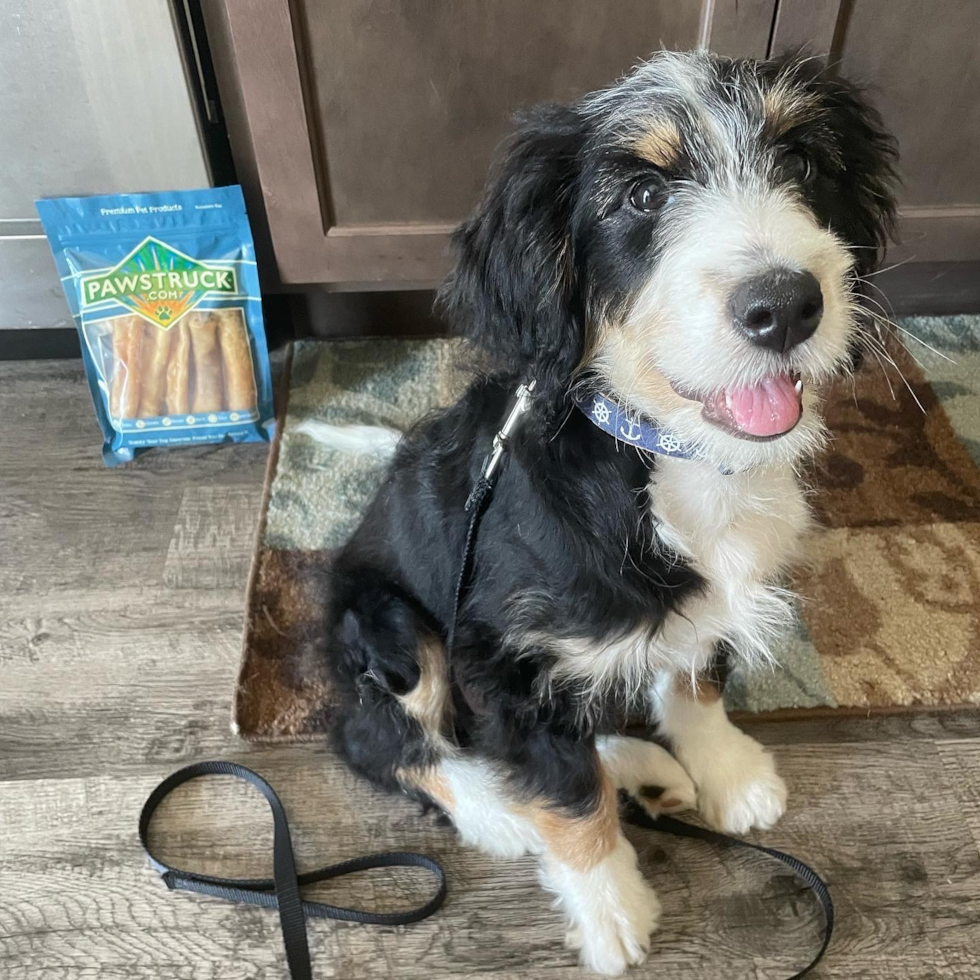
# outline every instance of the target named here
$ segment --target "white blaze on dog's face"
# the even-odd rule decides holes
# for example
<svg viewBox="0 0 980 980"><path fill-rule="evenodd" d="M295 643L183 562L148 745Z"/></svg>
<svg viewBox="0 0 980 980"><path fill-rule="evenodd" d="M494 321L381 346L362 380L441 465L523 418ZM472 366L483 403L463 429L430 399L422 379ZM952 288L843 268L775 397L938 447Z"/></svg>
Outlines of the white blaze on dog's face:
<svg viewBox="0 0 980 980"><path fill-rule="evenodd" d="M595 127L580 186L593 207L577 206L576 244L587 266L588 308L594 333L588 365L602 374L616 397L657 420L714 461L733 468L789 461L819 444L823 429L814 389L850 363L856 330L855 265L873 261L890 217L890 200L883 191L890 174L888 140L874 127L875 117L846 86L806 77L799 62L787 68L694 55L661 54L615 87L588 99L581 107Z"/></svg>
<svg viewBox="0 0 980 980"><path fill-rule="evenodd" d="M894 142L856 88L804 59L781 63L726 59L706 53L662 53L613 86L570 106L544 105L525 114L493 171L476 210L454 235L457 264L440 295L441 308L458 332L474 341L502 377L537 380L535 399L544 418L559 419L568 410L567 390L578 375L589 386L595 373L608 394L659 422L721 468L738 469L790 461L819 444L824 429L817 410L817 387L851 362L862 344L856 308L861 277L875 267L894 218Z"/></svg>
<svg viewBox="0 0 980 980"><path fill-rule="evenodd" d="M812 384L829 379L848 362L850 336L855 327L849 281L853 258L835 235L819 227L810 213L781 188L754 186L744 179L733 186L678 190L665 211L667 245L621 323L611 326L598 360L617 392L628 402L656 418L685 441L702 444L707 455L736 465L795 456L813 445L822 427L808 394Z"/></svg>

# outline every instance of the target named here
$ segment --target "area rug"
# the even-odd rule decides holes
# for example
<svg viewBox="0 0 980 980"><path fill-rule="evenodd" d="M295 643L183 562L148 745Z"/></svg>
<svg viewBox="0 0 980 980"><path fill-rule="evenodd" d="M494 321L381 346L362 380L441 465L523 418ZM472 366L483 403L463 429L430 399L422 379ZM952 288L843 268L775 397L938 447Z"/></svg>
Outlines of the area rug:
<svg viewBox="0 0 980 980"><path fill-rule="evenodd" d="M828 421L835 438L808 475L820 527L808 545L812 560L792 584L802 597L794 627L779 643L779 669L734 673L725 694L731 710L756 713L877 712L980 704L980 317L910 318L900 322L903 342L889 345L891 361L870 359L855 378L837 383L828 400ZM325 448L316 439L318 423L381 424L403 430L428 412L451 401L466 383L455 340L368 340L295 343L264 495L263 514L249 587L242 665L235 695L233 726L246 739L260 741L317 739L325 736L331 709L321 618L329 557L346 540L379 482L385 463L377 456Z"/></svg>

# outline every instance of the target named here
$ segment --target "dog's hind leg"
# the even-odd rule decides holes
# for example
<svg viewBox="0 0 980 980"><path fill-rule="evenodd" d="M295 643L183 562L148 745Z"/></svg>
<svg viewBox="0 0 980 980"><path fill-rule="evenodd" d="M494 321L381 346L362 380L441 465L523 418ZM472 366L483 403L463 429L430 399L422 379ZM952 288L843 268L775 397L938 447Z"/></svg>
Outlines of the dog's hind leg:
<svg viewBox="0 0 980 980"><path fill-rule="evenodd" d="M335 740L339 751L353 770L393 793L407 789L404 772L428 772L451 753L452 708L448 670L443 644L411 600L380 584L362 585L337 614L331 662L336 691L341 702L336 708ZM424 794L420 786L413 784L417 796Z"/></svg>
<svg viewBox="0 0 980 980"><path fill-rule="evenodd" d="M595 972L614 976L646 957L650 935L657 923L660 904L638 868L636 853L620 829L616 788L592 751L595 781L576 802L521 793L498 762L467 754L456 754L424 768L400 772L406 787L434 800L450 816L463 841L497 857L513 858L529 852L538 855L541 884L555 895L568 920L567 943L579 952L584 966Z"/></svg>
<svg viewBox="0 0 980 980"><path fill-rule="evenodd" d="M541 853L544 845L528 806L518 801L498 768L484 758L457 752L425 768L400 770L399 777L409 791L420 791L449 815L462 841L495 857L516 858L528 853Z"/></svg>
<svg viewBox="0 0 980 980"><path fill-rule="evenodd" d="M514 857L541 850L541 841L528 814L513 806L514 798L499 767L476 755L460 750L453 741L453 700L444 646L409 600L380 585L358 589L339 616L334 666L335 681L346 701L338 710L337 739L340 751L353 769L389 791L402 792L444 811L452 820L464 842L499 857Z"/></svg>
<svg viewBox="0 0 980 980"><path fill-rule="evenodd" d="M624 790L639 802L655 817L664 813L675 813L696 808L696 789L690 777L677 760L664 747L638 738L610 735L597 738L597 748L604 768L617 788Z"/></svg>
<svg viewBox="0 0 980 980"><path fill-rule="evenodd" d="M568 940L589 969L612 976L643 960L659 915L659 902L640 872L635 851L621 831L615 785L592 740L560 727L553 731L545 719L525 716L520 722L504 712L481 736L479 751L458 749L453 741L451 685L443 645L410 602L385 590L360 590L356 607L343 610L337 635L341 641L335 668L345 701L338 709L338 742L351 767L379 785L437 805L450 816L463 841L497 856L512 857L529 852L539 855L541 882L556 895L568 919Z"/></svg>
<svg viewBox="0 0 980 980"><path fill-rule="evenodd" d="M335 665L336 679L347 696L338 713L337 738L339 749L352 769L389 791L403 792L425 804L436 806L450 817L464 842L496 856L510 858L541 850L540 838L527 813L515 808L500 768L475 754L462 751L453 742L453 705L448 666L442 641L427 626L408 601L380 588L362 590L340 618L341 655Z"/></svg>

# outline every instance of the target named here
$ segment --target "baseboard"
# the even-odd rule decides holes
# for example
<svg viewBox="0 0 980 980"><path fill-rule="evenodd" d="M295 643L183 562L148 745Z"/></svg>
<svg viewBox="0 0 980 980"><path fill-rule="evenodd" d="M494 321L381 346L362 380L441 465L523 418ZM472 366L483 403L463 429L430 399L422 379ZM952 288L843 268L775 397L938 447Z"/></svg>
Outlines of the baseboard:
<svg viewBox="0 0 980 980"><path fill-rule="evenodd" d="M80 358L81 354L78 334L75 328L52 327L54 328L11 329L0 330L0 360Z"/></svg>
<svg viewBox="0 0 980 980"><path fill-rule="evenodd" d="M886 296L895 315L947 315L980 313L980 262L931 263L911 263L893 268L875 275L872 281Z"/></svg>
<svg viewBox="0 0 980 980"><path fill-rule="evenodd" d="M270 349L274 349L296 336L348 337L355 336L430 336L445 332L445 326L432 314L433 290L378 291L343 293L313 289L266 296L263 303ZM873 282L886 295L883 304L894 316L980 314L980 262L908 263L875 275ZM69 358L81 356L75 329L53 328L45 329L0 330L0 360L40 358Z"/></svg>

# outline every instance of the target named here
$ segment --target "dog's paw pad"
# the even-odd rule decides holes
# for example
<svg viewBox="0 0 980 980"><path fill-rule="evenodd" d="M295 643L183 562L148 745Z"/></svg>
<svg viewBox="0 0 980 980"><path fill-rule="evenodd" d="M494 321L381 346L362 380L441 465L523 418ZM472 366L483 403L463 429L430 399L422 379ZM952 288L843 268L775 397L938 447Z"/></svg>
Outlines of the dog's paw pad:
<svg viewBox="0 0 980 980"><path fill-rule="evenodd" d="M639 801L650 814L655 817L661 814L670 814L696 809L696 791L693 783L688 779L679 785L670 787L654 785L644 785L639 788Z"/></svg>

